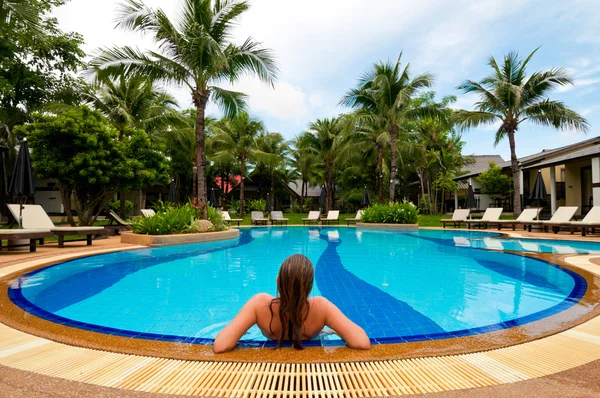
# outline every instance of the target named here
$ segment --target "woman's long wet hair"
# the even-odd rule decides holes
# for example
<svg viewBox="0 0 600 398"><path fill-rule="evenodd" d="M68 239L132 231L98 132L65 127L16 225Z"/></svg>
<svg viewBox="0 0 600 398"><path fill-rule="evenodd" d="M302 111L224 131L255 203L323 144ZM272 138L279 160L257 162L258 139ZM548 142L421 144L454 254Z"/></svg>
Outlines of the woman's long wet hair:
<svg viewBox="0 0 600 398"><path fill-rule="evenodd" d="M281 347L282 341L287 340L292 341L294 349L302 349L302 326L308 315L309 311L308 297L312 289L314 278L314 269L310 260L302 254L298 254L288 257L282 264L278 275L277 292L277 297L270 302L271 319L270 328L271 334L274 334L271 327L274 315L273 307L274 303L279 303L279 318L282 329L278 342L277 348Z"/></svg>

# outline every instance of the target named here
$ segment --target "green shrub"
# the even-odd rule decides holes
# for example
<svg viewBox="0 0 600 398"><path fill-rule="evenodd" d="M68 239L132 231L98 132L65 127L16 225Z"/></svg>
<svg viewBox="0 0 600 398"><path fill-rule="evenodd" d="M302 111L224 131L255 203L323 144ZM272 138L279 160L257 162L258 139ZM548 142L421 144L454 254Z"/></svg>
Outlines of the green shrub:
<svg viewBox="0 0 600 398"><path fill-rule="evenodd" d="M157 213L160 212L166 212L171 210L177 207L177 205L171 202L164 202L161 200L159 200L155 202L154 201L153 208Z"/></svg>
<svg viewBox="0 0 600 398"><path fill-rule="evenodd" d="M382 223L405 224L416 224L418 221L418 217L419 211L415 205L409 202L403 203L375 204L365 209L361 218L364 222L371 223Z"/></svg>
<svg viewBox="0 0 600 398"><path fill-rule="evenodd" d="M120 200L115 200L106 204L104 210L107 214L112 209L115 213L119 214L120 210ZM134 206L133 202L126 200L125 205L126 217L130 217L132 215Z"/></svg>
<svg viewBox="0 0 600 398"><path fill-rule="evenodd" d="M254 199L249 201L248 206L250 211L264 211L266 207L266 200L264 199Z"/></svg>
<svg viewBox="0 0 600 398"><path fill-rule="evenodd" d="M144 218L139 218L134 221L132 226L134 232L138 234L155 235L165 235L185 233L193 233L205 229L202 223L197 222L201 216L202 210L195 207L190 203L183 205L165 205L155 206L156 209L160 209L165 211L157 211L155 216ZM213 231L219 231L226 230L228 227L224 222L220 212L213 208L209 207L207 209L208 218L213 227L208 230Z"/></svg>

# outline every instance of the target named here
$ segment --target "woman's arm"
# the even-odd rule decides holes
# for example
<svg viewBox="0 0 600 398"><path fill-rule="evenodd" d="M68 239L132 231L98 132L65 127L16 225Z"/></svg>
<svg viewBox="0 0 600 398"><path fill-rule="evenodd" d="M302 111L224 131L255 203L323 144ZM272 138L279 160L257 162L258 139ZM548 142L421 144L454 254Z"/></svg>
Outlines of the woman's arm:
<svg viewBox="0 0 600 398"><path fill-rule="evenodd" d="M216 353L221 353L229 351L233 349L239 340L248 330L251 327L257 323L257 319L256 310L259 305L264 302L264 294L257 294L248 301L242 308L236 316L217 336L214 341L213 350Z"/></svg>
<svg viewBox="0 0 600 398"><path fill-rule="evenodd" d="M371 349L370 340L364 330L349 319L332 303L328 299L322 298L325 308L325 324L339 335L346 343L350 348L361 349Z"/></svg>

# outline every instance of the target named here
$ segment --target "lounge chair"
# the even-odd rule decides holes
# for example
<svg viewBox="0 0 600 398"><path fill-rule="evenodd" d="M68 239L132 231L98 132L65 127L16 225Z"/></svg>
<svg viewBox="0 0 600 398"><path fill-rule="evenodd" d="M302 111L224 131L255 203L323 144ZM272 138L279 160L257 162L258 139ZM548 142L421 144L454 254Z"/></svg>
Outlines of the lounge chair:
<svg viewBox="0 0 600 398"><path fill-rule="evenodd" d="M572 235L577 227L581 229L582 236L586 236L589 228L594 234L596 228L600 228L600 206L597 205L592 207L592 208L581 221L571 221L565 225L570 228L570 232Z"/></svg>
<svg viewBox="0 0 600 398"><path fill-rule="evenodd" d="M153 216L156 214L154 210L152 209L141 209L140 211L143 217L148 218Z"/></svg>
<svg viewBox="0 0 600 398"><path fill-rule="evenodd" d="M109 216L110 220L108 225L105 225L104 228L113 233L111 235L119 235L121 231L130 230L132 225L132 223L124 220L120 218L118 214L112 210L109 210Z"/></svg>
<svg viewBox="0 0 600 398"><path fill-rule="evenodd" d="M221 213L224 221L230 224L235 222L239 226L243 219L238 218L234 219L231 218L229 212L227 211L222 211Z"/></svg>
<svg viewBox="0 0 600 398"><path fill-rule="evenodd" d="M320 211L310 211L307 218L302 218L303 224L307 223L310 224L313 222L317 223L321 220L319 219L320 215Z"/></svg>
<svg viewBox="0 0 600 398"><path fill-rule="evenodd" d="M478 227L483 228L487 228L489 224L495 221L499 220L503 210L502 208L487 208L483 215L481 219L469 220L464 221L467 225L469 230L472 224Z"/></svg>
<svg viewBox="0 0 600 398"><path fill-rule="evenodd" d="M443 224L443 228L447 227L446 226L446 223L452 223L456 229L457 224L459 228L461 224L465 222L470 213L470 209L456 209L453 213L453 215L451 219L443 219L439 221Z"/></svg>
<svg viewBox="0 0 600 398"><path fill-rule="evenodd" d="M524 225L525 222L533 221L539 217L539 213L541 212L542 208L527 208L529 209L524 209L516 220L497 220L489 224L492 226L497 225L499 231L504 226L512 226L513 232L516 228L516 225Z"/></svg>
<svg viewBox="0 0 600 398"><path fill-rule="evenodd" d="M564 225L571 221L577 210L579 206L564 206L557 209L555 213L550 220L544 221L536 220L538 221L531 221L520 223L529 229L527 231L531 232L533 226L538 227L546 232L548 229L548 227L551 227L554 233L557 233L561 225Z"/></svg>
<svg viewBox="0 0 600 398"><path fill-rule="evenodd" d="M64 247L64 237L71 235L86 235L87 245L92 245L92 236L98 234L107 234L105 227L86 226L76 227L56 227L44 210L40 205L23 205L22 215L23 221L22 229L45 229L50 230L53 234L58 236L58 245L60 248ZM11 204L7 206L14 217L18 220L20 211L18 204Z"/></svg>
<svg viewBox="0 0 600 398"><path fill-rule="evenodd" d="M30 252L35 252L37 248L37 243L43 244L45 238L55 236L49 229L0 229L0 252L5 247L9 250L14 247L30 246ZM4 240L10 241L17 240L29 240L29 243L23 244L8 244L7 246L3 246L2 241Z"/></svg>
<svg viewBox="0 0 600 398"><path fill-rule="evenodd" d="M350 222L355 222L355 223L361 220L362 215L364 211L365 210L358 210L355 217L353 218L346 218L345 220L349 226Z"/></svg>
<svg viewBox="0 0 600 398"><path fill-rule="evenodd" d="M273 225L276 225L277 223L278 222L283 224L284 222L287 226L289 220L287 219L289 218L284 218L283 215L282 211L272 211L271 214L271 218Z"/></svg>
<svg viewBox="0 0 600 398"><path fill-rule="evenodd" d="M327 217L321 218L321 222L325 224L330 224L334 223L339 224L339 211L334 210L328 211Z"/></svg>
<svg viewBox="0 0 600 398"><path fill-rule="evenodd" d="M251 214L251 222L253 225L257 225L262 224L266 225L269 219L264 217L262 212L260 211L252 211Z"/></svg>

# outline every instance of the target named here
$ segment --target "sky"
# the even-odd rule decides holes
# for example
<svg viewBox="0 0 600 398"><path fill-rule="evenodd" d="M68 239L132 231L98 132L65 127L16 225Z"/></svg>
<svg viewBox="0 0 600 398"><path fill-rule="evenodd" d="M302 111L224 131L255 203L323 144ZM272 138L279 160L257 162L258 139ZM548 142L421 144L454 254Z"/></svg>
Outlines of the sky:
<svg viewBox="0 0 600 398"><path fill-rule="evenodd" d="M409 62L413 73L434 73L437 96L456 95L456 108L471 109L477 97L463 94L455 88L465 79L480 80L489 74L488 58L492 56L499 60L512 49L524 56L541 46L529 64L528 72L556 67L566 67L575 82L574 86L564 87L551 94L551 98L562 101L586 118L591 126L587 137L581 133L523 124L516 135L516 149L519 157L600 135L600 9L597 0L423 0L419 1L401 0L249 0L250 10L240 18L232 40L239 45L249 36L275 52L281 73L274 88L246 76L234 85L234 89L249 94L250 115L263 120L268 130L279 132L290 139L307 129L308 125L318 118L332 117L350 110L337 105L344 93L355 86L359 77L377 61L396 60L402 51L402 62ZM116 9L121 0L72 0L54 12L64 31L76 31L84 36L86 53L93 54L101 47L132 45L144 49L152 46L149 38L115 28ZM494 133L498 126L463 132L464 154L500 154L506 161L511 157L507 140L494 147ZM169 16L175 16L182 1L144 0L149 7L161 7ZM183 109L192 107L190 94L184 88L168 87ZM218 109L211 105L208 112L218 117Z"/></svg>

